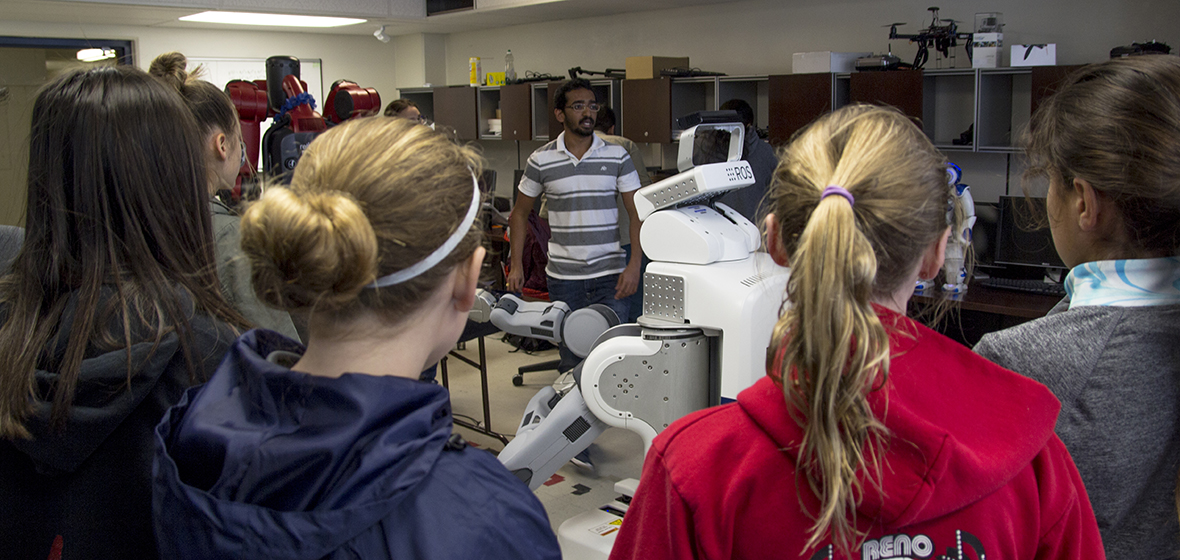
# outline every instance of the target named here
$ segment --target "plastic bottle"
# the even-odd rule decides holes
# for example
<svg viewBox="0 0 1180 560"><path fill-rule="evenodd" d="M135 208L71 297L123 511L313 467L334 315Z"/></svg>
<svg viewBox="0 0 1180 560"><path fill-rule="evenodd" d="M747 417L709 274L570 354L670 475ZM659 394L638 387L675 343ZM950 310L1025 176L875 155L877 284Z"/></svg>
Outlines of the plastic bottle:
<svg viewBox="0 0 1180 560"><path fill-rule="evenodd" d="M514 66L514 58L509 48L505 57L505 82L511 84L516 80L516 74Z"/></svg>

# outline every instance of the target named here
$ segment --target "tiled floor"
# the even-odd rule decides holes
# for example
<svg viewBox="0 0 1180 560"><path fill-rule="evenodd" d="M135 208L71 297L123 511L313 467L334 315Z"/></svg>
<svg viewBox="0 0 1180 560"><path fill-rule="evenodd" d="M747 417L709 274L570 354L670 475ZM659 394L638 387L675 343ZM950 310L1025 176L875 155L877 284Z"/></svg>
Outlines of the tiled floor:
<svg viewBox="0 0 1180 560"><path fill-rule="evenodd" d="M623 478L639 478L642 466L643 445L638 435L618 428L608 428L589 449L594 469L590 470L570 464L563 466L554 478L535 492L546 508L555 533L565 519L597 508L615 498L614 483ZM511 381L519 366L557 359L557 350L551 350L530 355L520 352L512 352L513 348L500 340L501 334L485 337L492 430L512 437L529 400L541 388L558 380L557 372L539 372L525 374L525 384L520 387L513 386ZM450 359L448 365L453 413L482 420L479 372L458 360ZM493 438L456 426L456 430L470 441L498 452L504 444ZM477 340L471 340L460 354L478 361Z"/></svg>

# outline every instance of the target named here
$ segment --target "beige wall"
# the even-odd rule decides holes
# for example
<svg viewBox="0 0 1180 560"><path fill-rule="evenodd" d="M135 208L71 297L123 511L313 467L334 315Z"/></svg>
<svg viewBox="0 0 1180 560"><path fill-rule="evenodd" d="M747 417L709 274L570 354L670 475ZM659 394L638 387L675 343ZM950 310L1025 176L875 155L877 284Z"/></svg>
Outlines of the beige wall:
<svg viewBox="0 0 1180 560"><path fill-rule="evenodd" d="M0 224L11 225L22 225L26 197L24 181L26 176L28 152L27 143L30 125L32 101L37 90L46 78L45 50L38 49L0 48L0 58L4 65L0 69L0 86L8 87L8 97L0 101Z"/></svg>

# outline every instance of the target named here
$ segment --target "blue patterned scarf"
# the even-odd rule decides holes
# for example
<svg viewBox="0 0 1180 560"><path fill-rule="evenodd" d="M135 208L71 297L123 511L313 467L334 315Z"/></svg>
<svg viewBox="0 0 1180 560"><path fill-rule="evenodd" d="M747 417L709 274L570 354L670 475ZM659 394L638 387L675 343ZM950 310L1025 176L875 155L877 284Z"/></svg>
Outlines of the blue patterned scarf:
<svg viewBox="0 0 1180 560"><path fill-rule="evenodd" d="M1070 308L1082 306L1110 306L1135 307L1180 304L1180 257L1097 261L1077 265L1071 270L1065 281L1065 286L1070 298Z"/></svg>

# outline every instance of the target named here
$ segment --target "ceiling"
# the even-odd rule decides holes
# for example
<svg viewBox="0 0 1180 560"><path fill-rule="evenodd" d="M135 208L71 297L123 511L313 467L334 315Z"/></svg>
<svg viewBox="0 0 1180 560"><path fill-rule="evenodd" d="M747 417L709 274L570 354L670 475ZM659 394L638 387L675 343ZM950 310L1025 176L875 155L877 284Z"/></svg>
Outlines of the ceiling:
<svg viewBox="0 0 1180 560"><path fill-rule="evenodd" d="M299 32L333 34L372 34L373 24L386 25L386 34L390 36L420 33L452 33L499 27L690 6L731 3L739 0L483 0L476 0L476 10L412 19L392 19L370 18L367 23L335 28L299 28ZM210 4L208 0L192 2L192 8L148 5L113 4L106 0L76 2L49 0L0 0L0 10L5 20L86 25L124 25L169 28L257 30L279 30L284 28L247 26L231 26L177 21L179 17L205 11ZM266 10L273 13L308 14L313 12L293 7L285 10ZM401 4L406 0L385 0ZM321 11L313 15L326 15Z"/></svg>

